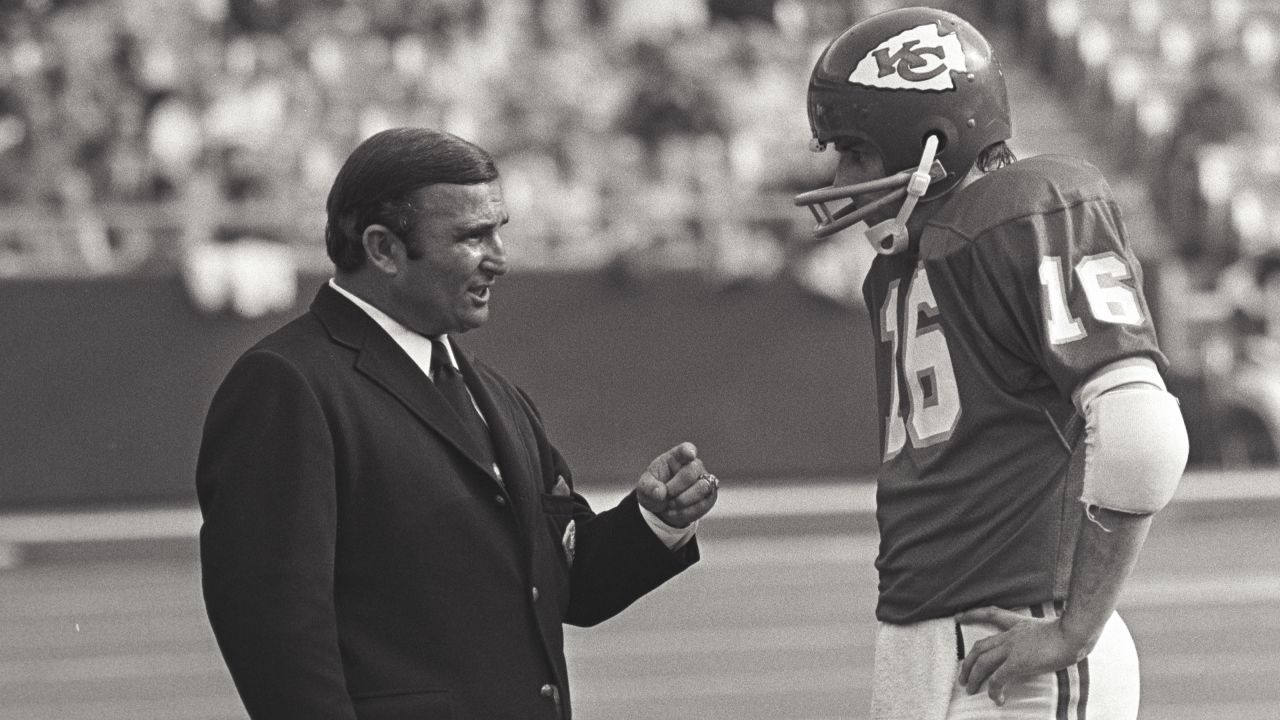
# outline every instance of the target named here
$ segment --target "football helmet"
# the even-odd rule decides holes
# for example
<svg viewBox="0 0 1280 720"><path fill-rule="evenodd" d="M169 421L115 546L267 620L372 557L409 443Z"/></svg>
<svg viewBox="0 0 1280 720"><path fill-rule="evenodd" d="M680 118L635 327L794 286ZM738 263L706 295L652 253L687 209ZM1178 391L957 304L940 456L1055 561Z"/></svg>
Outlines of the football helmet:
<svg viewBox="0 0 1280 720"><path fill-rule="evenodd" d="M795 205L809 207L818 223L813 233L821 239L847 228L888 204L902 200L897 216L869 228L867 236L878 253L891 254L907 248L906 222L918 200L934 200L954 188L967 174L985 147L1011 137L1011 120L1003 74L988 41L968 22L949 12L919 6L882 12L850 27L830 43L817 59L808 87L808 114L813 136L810 148L821 152L830 142L856 138L874 145L883 159L886 178L852 185L833 186L797 195ZM832 213L826 204L841 200L851 201ZM856 198L880 192L880 196L860 206Z"/></svg>

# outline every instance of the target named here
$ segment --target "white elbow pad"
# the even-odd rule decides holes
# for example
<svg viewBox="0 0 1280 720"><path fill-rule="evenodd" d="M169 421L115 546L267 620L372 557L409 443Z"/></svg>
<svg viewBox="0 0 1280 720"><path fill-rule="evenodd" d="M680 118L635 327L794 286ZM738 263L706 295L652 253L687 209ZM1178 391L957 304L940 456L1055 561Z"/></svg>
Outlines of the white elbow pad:
<svg viewBox="0 0 1280 720"><path fill-rule="evenodd" d="M1188 437L1176 398L1161 388L1143 383L1113 388L1091 398L1085 407L1086 429L1086 452L1082 503L1134 514L1156 513L1172 499L1185 468L1188 454Z"/></svg>

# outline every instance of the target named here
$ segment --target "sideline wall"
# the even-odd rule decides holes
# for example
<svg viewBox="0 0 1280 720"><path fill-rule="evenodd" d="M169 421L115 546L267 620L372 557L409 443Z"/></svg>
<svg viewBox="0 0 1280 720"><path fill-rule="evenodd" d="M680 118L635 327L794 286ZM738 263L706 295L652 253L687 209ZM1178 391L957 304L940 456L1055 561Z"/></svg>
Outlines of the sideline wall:
<svg viewBox="0 0 1280 720"><path fill-rule="evenodd" d="M581 484L629 486L653 456L682 440L694 441L712 469L726 481L870 473L874 467L873 374L865 320L860 310L836 306L783 282L723 287L691 274L668 274L636 280L609 274L527 274L505 277L496 287L491 324L463 336L462 343L530 392ZM201 313L191 305L178 277L79 280L6 280L0 283L0 338L0 508L112 506L194 502L193 472L205 410L215 388L234 359L257 338L293 316L285 313L254 320ZM305 310L322 278L304 279L296 311Z"/></svg>

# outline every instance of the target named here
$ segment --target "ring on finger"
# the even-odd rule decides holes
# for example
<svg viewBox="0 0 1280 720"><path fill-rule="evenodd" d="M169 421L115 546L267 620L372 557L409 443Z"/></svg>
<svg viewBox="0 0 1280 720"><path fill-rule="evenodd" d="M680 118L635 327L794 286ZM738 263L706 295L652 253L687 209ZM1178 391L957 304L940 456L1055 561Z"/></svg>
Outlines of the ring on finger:
<svg viewBox="0 0 1280 720"><path fill-rule="evenodd" d="M714 474L703 472L698 479L706 481L710 490L714 492L718 489L719 484L719 480Z"/></svg>

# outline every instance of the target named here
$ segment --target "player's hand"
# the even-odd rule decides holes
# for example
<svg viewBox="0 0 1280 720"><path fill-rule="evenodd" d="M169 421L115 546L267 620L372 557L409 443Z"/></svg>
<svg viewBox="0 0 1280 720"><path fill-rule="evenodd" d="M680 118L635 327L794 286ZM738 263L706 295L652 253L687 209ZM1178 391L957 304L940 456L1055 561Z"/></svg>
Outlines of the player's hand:
<svg viewBox="0 0 1280 720"><path fill-rule="evenodd" d="M655 458L637 481L636 492L639 503L671 527L684 528L708 513L714 505L718 495L718 479L706 472L701 460L697 458L697 449L692 443L684 442Z"/></svg>
<svg viewBox="0 0 1280 720"><path fill-rule="evenodd" d="M1032 618L1001 608L985 607L966 611L957 617L961 625L979 623L997 626L1002 632L975 642L962 663L959 679L969 694L976 694L985 681L988 694L997 705L1004 705L1006 686L1023 678L1062 669L1080 661L1088 650L1065 635L1059 618Z"/></svg>

